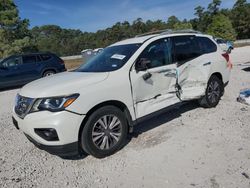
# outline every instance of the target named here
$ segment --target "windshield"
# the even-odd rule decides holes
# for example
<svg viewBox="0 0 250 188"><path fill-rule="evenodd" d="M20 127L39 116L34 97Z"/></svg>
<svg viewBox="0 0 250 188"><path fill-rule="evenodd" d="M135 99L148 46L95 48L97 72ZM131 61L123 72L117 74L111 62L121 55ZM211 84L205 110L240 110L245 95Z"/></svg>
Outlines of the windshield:
<svg viewBox="0 0 250 188"><path fill-rule="evenodd" d="M113 46L105 48L102 52L99 53L99 54L92 58L86 63L82 65L77 69L74 71L79 72L108 72L117 70L121 68L130 58L136 51L140 46L140 44L130 44L126 45Z"/></svg>

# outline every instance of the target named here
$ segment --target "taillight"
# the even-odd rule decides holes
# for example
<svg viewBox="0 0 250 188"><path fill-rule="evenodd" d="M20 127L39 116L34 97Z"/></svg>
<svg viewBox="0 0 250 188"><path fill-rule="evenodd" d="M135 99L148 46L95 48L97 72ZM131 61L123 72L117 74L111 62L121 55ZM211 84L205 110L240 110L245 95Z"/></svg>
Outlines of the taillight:
<svg viewBox="0 0 250 188"><path fill-rule="evenodd" d="M60 64L65 64L63 60L61 58L59 61Z"/></svg>
<svg viewBox="0 0 250 188"><path fill-rule="evenodd" d="M231 69L232 69L233 65L230 60L230 57L228 53L225 53L221 55L226 59L227 63L227 67Z"/></svg>
<svg viewBox="0 0 250 188"><path fill-rule="evenodd" d="M227 60L225 61L229 62L230 58L229 60L229 54L227 53L225 53L221 55Z"/></svg>

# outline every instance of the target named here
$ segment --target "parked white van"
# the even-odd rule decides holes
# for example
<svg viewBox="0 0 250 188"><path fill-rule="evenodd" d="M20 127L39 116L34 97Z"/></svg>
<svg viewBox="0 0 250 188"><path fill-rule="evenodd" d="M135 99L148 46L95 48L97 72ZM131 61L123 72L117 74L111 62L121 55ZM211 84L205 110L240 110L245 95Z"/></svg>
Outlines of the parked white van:
<svg viewBox="0 0 250 188"><path fill-rule="evenodd" d="M22 130L29 140L42 149L59 156L72 155L82 151L99 158L105 157L112 154L121 148L125 143L127 134L132 131L138 120L171 105L184 101L197 99L202 106L209 107L215 107L219 102L224 91L224 87L229 81L231 66L228 54L222 51L212 37L193 31L168 31L160 33L141 36L118 42L106 48L100 53L74 71L62 73L35 81L23 87L17 96L13 114L14 125Z"/></svg>

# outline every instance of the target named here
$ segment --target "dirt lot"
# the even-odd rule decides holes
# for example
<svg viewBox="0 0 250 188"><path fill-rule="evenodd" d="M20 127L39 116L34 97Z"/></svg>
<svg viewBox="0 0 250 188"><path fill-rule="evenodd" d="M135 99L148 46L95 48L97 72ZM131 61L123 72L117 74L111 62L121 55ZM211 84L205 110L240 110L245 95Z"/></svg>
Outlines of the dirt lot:
<svg viewBox="0 0 250 188"><path fill-rule="evenodd" d="M233 51L232 58L235 65L231 76L231 80L219 105L213 109L203 109L192 103L188 103L164 113L148 121L138 125L128 144L120 151L114 155L101 160L88 156L72 160L64 160L56 156L51 155L34 147L21 132L15 129L11 122L11 110L17 90L0 91L0 187L99 187L175 187L186 188L190 187L235 188L250 188L250 182L250 106L236 102L239 90L250 86L250 72L241 70L250 66L250 47L243 47Z"/></svg>

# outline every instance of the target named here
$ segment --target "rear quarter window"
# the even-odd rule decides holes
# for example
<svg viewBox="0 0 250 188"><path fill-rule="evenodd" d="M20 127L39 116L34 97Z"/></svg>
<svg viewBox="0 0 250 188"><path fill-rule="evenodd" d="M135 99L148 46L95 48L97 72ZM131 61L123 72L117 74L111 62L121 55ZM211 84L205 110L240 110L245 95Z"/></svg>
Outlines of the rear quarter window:
<svg viewBox="0 0 250 188"><path fill-rule="evenodd" d="M198 41L199 41L200 45L202 48L204 54L208 53L212 53L217 51L217 45L210 39L206 37L197 37Z"/></svg>

